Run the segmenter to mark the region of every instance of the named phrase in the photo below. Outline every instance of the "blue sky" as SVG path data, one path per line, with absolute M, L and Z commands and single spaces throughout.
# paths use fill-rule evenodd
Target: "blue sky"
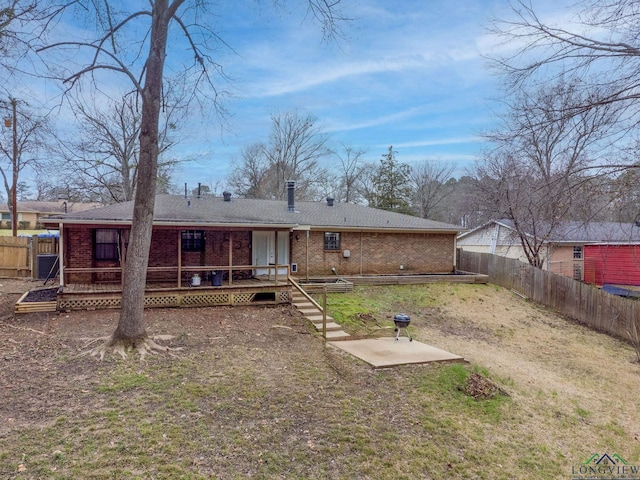
M 488 70 L 484 56 L 491 53 L 495 41 L 487 31 L 491 18 L 510 15 L 509 0 L 342 0 L 347 15 L 355 19 L 344 27 L 345 38 L 333 43 L 323 43 L 320 29 L 313 22 L 304 20 L 306 0 L 280 1 L 289 9 L 274 10 L 272 0 L 212 1 L 216 16 L 210 19 L 212 28 L 230 47 L 208 52 L 224 69 L 230 80 L 219 84 L 220 89 L 230 92 L 222 102 L 231 115 L 221 124 L 218 116 L 194 110 L 181 125 L 179 142 L 171 151 L 172 156 L 185 161 L 174 174 L 174 184 L 195 187 L 198 182 L 223 190 L 232 162 L 239 158 L 242 148 L 253 143 L 267 140 L 271 124 L 270 115 L 291 111 L 316 116 L 322 130 L 329 135 L 331 145 L 337 148 L 341 144 L 366 151 L 365 160 L 377 162 L 392 144 L 399 161 L 411 165 L 424 160 L 456 164 L 455 176 L 461 176 L 484 147 L 480 134 L 494 126 L 493 110 L 499 107 L 495 101 L 501 94 L 499 79 Z M 69 23 L 59 33 L 60 38 L 95 36 L 77 24 Z M 189 54 L 184 42 L 169 45 L 168 71 L 176 57 Z M 557 14 L 563 1 L 535 0 L 533 5 L 540 14 L 549 6 Z M 117 84 L 101 84 L 101 89 L 120 95 Z M 129 0 L 122 3 L 133 8 L 144 0 Z M 290 11 L 291 5 L 299 5 L 299 11 Z M 59 119 L 64 121 L 65 113 L 60 111 Z
M 499 94 L 498 81 L 487 69 L 482 55 L 490 45 L 486 30 L 490 17 L 508 9 L 506 0 L 428 1 L 372 1 L 348 2 L 348 13 L 357 19 L 345 27 L 346 39 L 333 44 L 323 44 L 319 29 L 309 22 L 301 23 L 304 12 L 276 15 L 267 13 L 251 18 L 225 15 L 221 34 L 238 54 L 226 54 L 223 61 L 226 71 L 234 80 L 230 86 L 233 96 L 224 101 L 231 114 L 223 134 L 213 118 L 210 125 L 193 124 L 199 134 L 191 133 L 173 153 L 199 159 L 184 165 L 175 177 L 191 184 L 199 181 L 208 185 L 223 181 L 232 160 L 238 158 L 241 147 L 268 138 L 271 114 L 293 110 L 316 116 L 333 143 L 367 149 L 366 159 L 377 161 L 392 144 L 400 162 L 410 164 L 428 159 L 456 163 L 460 175 L 484 146 L 478 134 L 492 125 L 492 100 Z

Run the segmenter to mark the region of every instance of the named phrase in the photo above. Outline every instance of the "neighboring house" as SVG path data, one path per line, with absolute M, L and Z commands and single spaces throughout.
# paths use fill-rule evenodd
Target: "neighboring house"
M 64 200 L 60 200 L 56 202 L 34 201 L 17 202 L 18 228 L 24 230 L 41 228 L 41 220 L 48 217 L 80 212 L 89 209 L 96 208 L 103 205 L 94 203 L 81 203 L 71 202 Z M 3 203 L 0 207 L 1 228 L 11 228 L 11 213 L 7 204 Z
M 640 226 L 630 223 L 604 222 L 572 222 L 561 223 L 544 244 L 541 252 L 546 270 L 597 285 L 605 283 L 614 283 L 628 285 L 640 285 L 640 263 L 636 259 L 640 258 L 640 250 L 636 251 L 640 243 Z M 512 223 L 508 220 L 490 221 L 482 226 L 459 235 L 457 244 L 459 248 L 469 251 L 491 253 L 521 260 L 528 261 Z
M 249 278 L 276 278 L 275 272 L 284 279 L 289 272 L 303 279 L 318 276 L 425 274 L 455 273 L 456 236 L 462 229 L 456 226 L 415 217 L 351 204 L 328 202 L 295 202 L 290 190 L 289 202 L 235 198 L 226 192 L 223 197 L 186 198 L 178 195 L 157 195 L 155 204 L 154 223 L 149 262 L 148 282 L 172 282 L 179 287 L 193 283 L 195 273 L 203 281 L 216 281 L 219 274 L 227 285 Z M 44 220 L 46 227 L 60 230 L 61 256 L 60 285 L 79 283 L 121 282 L 121 268 L 125 262 L 133 209 L 133 201 Z
M 511 222 L 507 220 L 493 220 L 481 226 L 458 235 L 457 246 L 463 250 L 481 253 L 488 253 L 515 259 L 525 262 L 529 262 L 521 246 L 521 243 Z

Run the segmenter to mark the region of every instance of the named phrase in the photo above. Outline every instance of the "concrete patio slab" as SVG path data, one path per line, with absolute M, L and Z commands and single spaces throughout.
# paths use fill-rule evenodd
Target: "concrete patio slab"
M 465 362 L 464 358 L 432 346 L 415 341 L 410 341 L 406 338 L 401 338 L 397 341 L 393 338 L 377 338 L 373 339 L 344 340 L 337 342 L 329 342 L 327 343 L 349 353 L 377 368 L 382 368 L 410 364 L 417 364 L 437 362 Z

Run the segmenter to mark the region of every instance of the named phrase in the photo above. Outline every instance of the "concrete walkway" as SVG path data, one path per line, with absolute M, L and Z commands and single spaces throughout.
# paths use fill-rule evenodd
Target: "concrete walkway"
M 377 338 L 350 340 L 350 335 L 342 330 L 341 326 L 335 322 L 333 318 L 326 316 L 326 338 L 330 346 L 340 349 L 362 360 L 376 368 L 382 368 L 410 364 L 417 364 L 437 362 L 464 362 L 464 358 L 437 348 L 415 341 L 409 341 L 408 337 L 392 338 Z M 307 299 L 303 294 L 294 289 L 292 303 L 302 314 L 305 318 L 312 322 L 317 332 L 322 332 L 323 326 L 323 315 L 321 310 Z
M 465 358 L 414 340 L 410 342 L 406 337 L 398 339 L 392 338 L 378 338 L 340 341 L 341 342 L 329 342 L 330 345 L 349 353 L 371 365 L 375 368 L 383 368 L 411 364 L 418 364 L 438 362 L 464 362 Z

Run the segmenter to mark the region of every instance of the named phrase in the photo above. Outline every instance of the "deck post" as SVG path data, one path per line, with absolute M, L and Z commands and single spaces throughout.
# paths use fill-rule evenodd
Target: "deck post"
M 279 243 L 278 245 L 279 239 L 279 232 L 277 229 L 275 232 L 275 281 L 275 285 L 278 285 L 278 265 L 279 261 L 278 257 Z
M 233 279 L 232 281 L 233 269 L 233 231 L 229 230 L 229 250 L 228 255 L 229 259 L 228 272 L 228 285 L 232 287 Z
M 64 224 L 60 222 L 59 225 L 59 240 L 60 238 L 59 247 L 59 284 L 62 288 L 65 285 L 64 280 L 64 233 L 63 235 L 64 229 Z
M 177 247 L 177 271 L 178 276 L 177 280 L 178 290 L 182 287 L 181 283 L 182 271 L 182 254 L 181 256 L 182 248 L 181 242 L 182 238 L 182 230 L 177 231 L 178 236 Z

